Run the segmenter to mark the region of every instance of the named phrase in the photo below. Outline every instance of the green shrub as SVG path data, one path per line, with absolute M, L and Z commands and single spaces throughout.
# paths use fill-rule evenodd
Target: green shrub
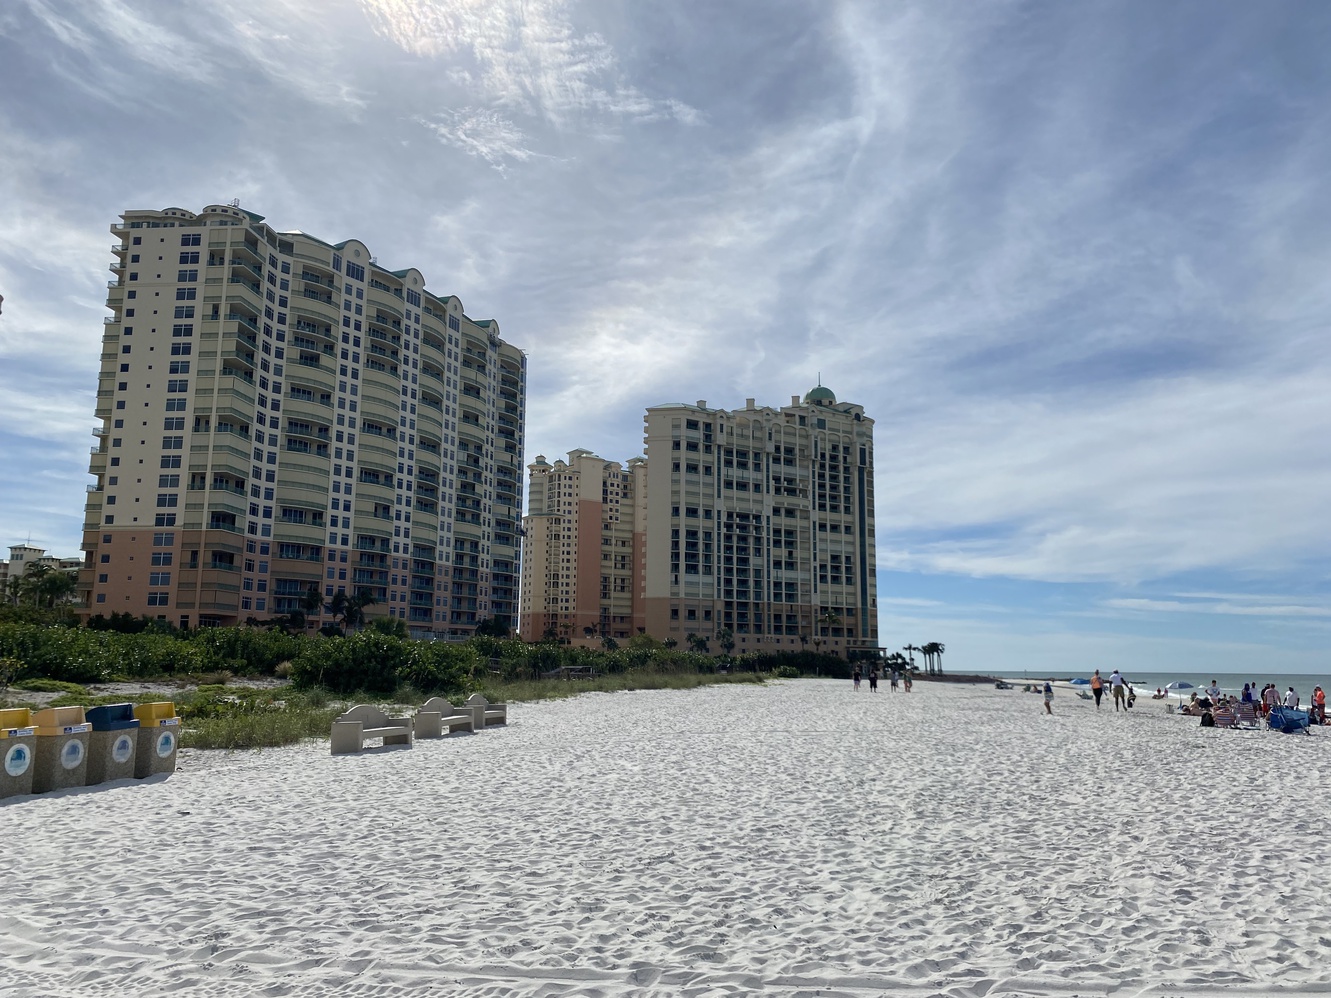
M 45 692 L 64 693 L 77 696 L 85 696 L 89 694 L 84 686 L 73 683 L 49 679 L 26 679 L 13 684 L 16 689 L 32 692 Z
M 364 631 L 347 638 L 327 638 L 311 642 L 292 662 L 291 676 L 293 684 L 300 689 L 322 686 L 336 693 L 346 694 L 361 690 L 382 694 L 390 693 L 399 685 L 402 668 L 407 658 L 407 642 L 371 631 Z
M 779 678 L 786 678 L 791 679 L 800 677 L 801 673 L 799 668 L 792 664 L 781 664 L 775 670 L 775 675 Z

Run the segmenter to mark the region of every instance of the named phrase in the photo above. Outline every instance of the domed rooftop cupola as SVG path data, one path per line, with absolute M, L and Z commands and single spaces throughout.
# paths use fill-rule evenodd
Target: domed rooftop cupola
M 828 388 L 820 384 L 809 391 L 804 398 L 804 402 L 818 405 L 832 405 L 836 403 L 836 398 L 833 392 Z

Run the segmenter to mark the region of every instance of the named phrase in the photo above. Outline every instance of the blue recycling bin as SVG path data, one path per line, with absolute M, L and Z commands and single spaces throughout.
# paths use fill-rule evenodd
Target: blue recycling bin
M 140 721 L 134 714 L 134 706 L 131 702 L 87 708 L 85 718 L 92 728 L 89 743 L 86 782 L 90 786 L 118 779 L 134 778 L 135 773 L 136 749 Z

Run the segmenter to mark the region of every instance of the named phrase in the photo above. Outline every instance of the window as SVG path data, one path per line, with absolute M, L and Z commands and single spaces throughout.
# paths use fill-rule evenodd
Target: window
M 176 520 L 176 514 L 172 513 L 169 514 L 159 513 L 155 515 L 154 526 L 175 526 Z
M 181 468 L 181 455 L 163 455 L 161 459 L 160 467 L 164 469 Z
M 177 288 L 175 297 L 177 301 L 192 301 L 197 299 L 197 288 Z
M 363 281 L 365 276 L 364 266 L 348 262 L 345 267 L 345 273 L 348 278 L 359 281 Z
M 173 343 L 171 346 L 171 355 L 176 356 L 188 356 L 192 354 L 192 344 L 188 343 Z
M 182 283 L 191 282 L 197 282 L 198 278 L 198 269 L 191 269 L 189 270 L 182 270 L 178 271 L 177 281 Z M 198 254 L 192 254 L 197 257 Z
M 169 374 L 188 374 L 190 371 L 190 361 L 171 361 L 169 368 Z M 181 382 L 182 387 L 175 389 L 168 386 L 168 391 L 186 391 L 185 382 Z
M 162 450 L 183 450 L 183 436 L 169 436 L 162 438 Z
M 169 586 L 171 583 L 171 572 L 149 572 L 149 584 L 152 586 Z
M 175 399 L 166 399 L 165 411 L 185 411 L 187 408 L 187 398 L 177 398 Z
M 188 392 L 188 382 L 185 380 L 169 380 L 167 384 L 167 391 L 171 393 L 184 392 Z
M 180 246 L 201 246 L 201 233 L 191 233 L 189 234 L 182 234 Z M 137 236 L 134 242 L 138 242 Z M 197 260 L 197 253 L 195 255 Z
M 164 607 L 169 605 L 169 593 L 165 592 L 150 592 L 148 595 L 147 605 Z
M 158 488 L 178 488 L 180 483 L 180 474 L 170 474 L 168 475 L 159 475 L 159 479 Z
M 153 546 L 173 546 L 175 541 L 175 537 L 174 533 L 155 533 L 153 536 Z
M 156 506 L 160 508 L 173 508 L 178 506 L 178 496 L 175 494 L 158 494 L 156 498 Z
M 180 324 L 174 324 L 172 328 L 172 336 L 175 338 L 185 338 L 192 337 L 193 331 L 193 323 L 182 323 Z
M 173 553 L 169 551 L 154 551 L 151 555 L 151 564 L 154 566 L 170 566 L 173 562 Z
M 183 318 L 194 318 L 195 314 L 195 306 L 176 306 L 174 310 L 174 318 L 180 319 Z
M 200 256 L 199 251 L 181 252 L 179 256 L 179 264 L 183 266 L 188 265 L 198 265 Z

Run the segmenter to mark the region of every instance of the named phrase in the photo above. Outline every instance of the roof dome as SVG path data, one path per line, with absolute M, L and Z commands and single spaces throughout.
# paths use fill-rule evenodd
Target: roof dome
M 820 384 L 808 392 L 804 398 L 805 403 L 820 403 L 833 404 L 837 401 L 834 393 L 828 388 Z

